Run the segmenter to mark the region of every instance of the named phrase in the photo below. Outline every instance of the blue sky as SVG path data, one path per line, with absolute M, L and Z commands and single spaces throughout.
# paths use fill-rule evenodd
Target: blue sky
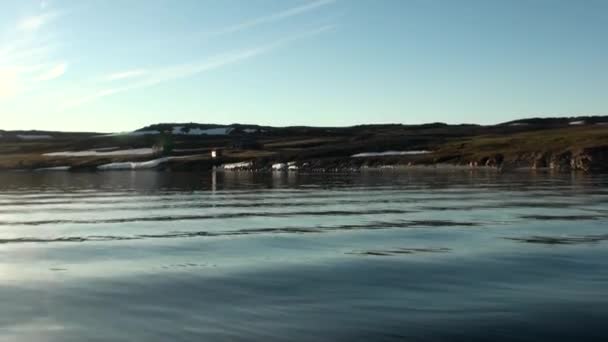
M 608 0 L 514 0 L 510 1 L 474 0 L 178 0 L 115 1 L 2 0 L 0 15 L 0 128 L 93 131 L 125 131 L 160 122 L 245 123 L 282 126 L 289 125 L 338 126 L 367 123 L 399 123 L 450 122 L 496 123 L 529 116 L 608 115 Z

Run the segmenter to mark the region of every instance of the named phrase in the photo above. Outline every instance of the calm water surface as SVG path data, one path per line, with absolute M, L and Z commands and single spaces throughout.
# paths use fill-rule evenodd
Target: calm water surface
M 211 174 L 138 172 L 78 173 L 0 173 L 0 341 L 488 341 L 608 341 L 608 176 L 474 173 L 460 172 L 417 172 L 326 175 L 226 173 Z

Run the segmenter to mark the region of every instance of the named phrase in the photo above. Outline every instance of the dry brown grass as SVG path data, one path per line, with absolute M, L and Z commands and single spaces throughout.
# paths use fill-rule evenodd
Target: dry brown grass
M 279 160 L 318 160 L 332 159 L 351 164 L 350 155 L 365 151 L 376 151 L 418 149 L 428 149 L 436 152 L 430 155 L 382 159 L 378 163 L 390 161 L 423 163 L 444 162 L 460 163 L 490 158 L 500 154 L 508 161 L 526 159 L 531 155 L 546 154 L 557 154 L 569 151 L 574 153 L 589 147 L 608 146 L 608 126 L 588 125 L 513 132 L 511 127 L 454 126 L 446 127 L 442 126 L 431 129 L 407 130 L 399 126 L 356 128 L 345 129 L 349 135 L 335 136 L 320 136 L 313 132 L 307 136 L 300 133 L 293 135 L 260 137 L 259 141 L 265 149 L 248 150 L 224 149 L 222 160 L 234 161 L 259 159 L 264 163 Z M 156 157 L 147 155 L 95 157 L 45 157 L 42 153 L 62 151 L 75 151 L 114 146 L 124 149 L 153 146 L 154 137 L 125 137 L 84 138 L 79 136 L 74 138 L 49 141 L 12 141 L 0 139 L 0 169 L 31 169 L 60 166 L 71 166 L 94 169 L 96 165 L 117 162 L 150 160 Z M 210 137 L 186 137 L 179 147 L 192 149 L 174 155 L 201 154 L 183 159 L 182 164 L 210 165 L 218 161 L 211 162 L 209 151 L 213 148 L 224 148 L 231 145 L 231 139 Z
M 277 141 L 266 143 L 264 144 L 264 148 L 276 149 L 287 148 L 300 148 L 316 146 L 335 143 L 344 140 L 343 138 L 332 138 L 322 137 L 320 138 L 308 138 L 286 141 Z
M 441 146 L 437 151 L 437 155 L 459 155 L 475 159 L 497 154 L 502 154 L 506 160 L 512 160 L 523 154 L 561 153 L 568 151 L 576 152 L 589 147 L 608 146 L 608 127 L 596 126 L 589 126 L 527 132 L 504 136 L 478 136 L 470 138 L 454 140 Z

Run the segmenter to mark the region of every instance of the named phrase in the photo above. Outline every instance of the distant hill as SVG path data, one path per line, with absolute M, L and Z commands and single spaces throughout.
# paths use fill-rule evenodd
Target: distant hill
M 579 116 L 577 117 L 560 117 L 538 118 L 530 118 L 511 121 L 500 124 L 498 126 L 530 125 L 541 126 L 548 126 L 552 127 L 557 126 L 563 126 L 574 125 L 589 124 L 608 123 L 608 116 Z
M 110 134 L 37 131 L 0 131 L 0 169 L 102 170 L 143 166 L 163 170 L 193 170 L 206 171 L 229 164 L 269 171 L 274 164 L 290 163 L 289 167 L 314 172 L 352 171 L 370 167 L 395 167 L 423 165 L 449 165 L 470 168 L 483 167 L 501 170 L 519 168 L 596 171 L 608 169 L 608 116 L 582 116 L 584 117 L 529 118 L 491 125 L 431 123 L 418 125 L 392 124 L 359 125 L 348 127 L 309 127 L 305 126 L 275 127 L 250 124 L 160 123 L 147 126 L 131 132 Z

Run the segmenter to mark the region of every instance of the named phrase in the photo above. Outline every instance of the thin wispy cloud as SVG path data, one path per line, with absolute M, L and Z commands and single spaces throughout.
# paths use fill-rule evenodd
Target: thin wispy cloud
M 66 72 L 67 68 L 67 63 L 63 62 L 54 66 L 48 70 L 37 77 L 38 82 L 39 81 L 47 81 L 55 79 L 61 76 Z
M 78 107 L 85 104 L 96 100 L 125 90 L 120 88 L 111 88 L 109 89 L 105 89 L 97 91 L 91 94 L 74 99 L 72 99 L 61 105 L 59 109 L 61 111 L 72 108 Z
M 27 17 L 21 20 L 17 25 L 17 29 L 24 31 L 35 31 L 39 29 L 46 24 L 58 16 L 58 12 L 49 12 L 38 15 Z
M 131 70 L 114 73 L 108 75 L 104 77 L 103 76 L 103 80 L 108 81 L 113 81 L 129 79 L 140 77 L 147 74 L 148 72 L 147 70 L 143 69 L 134 69 L 136 70 Z
M 316 0 L 309 3 L 278 12 L 265 16 L 252 19 L 215 31 L 210 32 L 207 34 L 213 36 L 216 35 L 222 35 L 241 31 L 260 25 L 275 22 L 309 12 L 334 3 L 337 0 Z
M 16 21 L 13 27 L 0 33 L 4 38 L 0 43 L 0 99 L 4 99 L 19 95 L 37 88 L 45 82 L 57 79 L 66 73 L 68 66 L 67 61 L 56 62 L 58 58 L 55 54 L 58 40 L 50 23 L 61 15 L 63 11 L 47 10 L 48 2 L 41 10 L 40 14 L 28 16 Z
M 61 111 L 68 109 L 77 107 L 104 97 L 132 90 L 158 85 L 158 84 L 194 75 L 253 57 L 265 51 L 265 48 L 256 48 L 254 49 L 244 50 L 211 58 L 202 62 L 197 63 L 185 64 L 161 68 L 149 72 L 149 76 L 137 81 L 120 86 L 99 90 L 91 94 L 85 96 L 70 100 L 61 105 L 59 109 Z
M 51 46 L 43 43 L 32 42 L 21 46 L 9 47 L 3 54 L 0 50 L 0 64 L 5 65 L 19 65 L 37 63 L 35 64 L 44 63 L 48 56 L 50 55 L 52 48 Z
M 249 59 L 268 52 L 278 47 L 291 42 L 308 37 L 314 36 L 333 29 L 334 25 L 328 25 L 316 29 L 290 36 L 284 38 L 265 45 L 224 54 L 218 55 L 200 62 L 176 65 L 147 71 L 145 77 L 142 77 L 136 81 L 120 86 L 99 90 L 91 94 L 70 100 L 61 105 L 59 110 L 62 111 L 80 106 L 90 102 L 98 100 L 104 97 L 128 91 L 157 85 L 166 82 L 178 79 L 189 77 Z
M 41 72 L 47 68 L 49 67 L 49 65 L 43 64 L 33 64 L 29 65 L 18 65 L 11 68 L 20 74 L 26 75 L 31 74 L 35 74 Z

